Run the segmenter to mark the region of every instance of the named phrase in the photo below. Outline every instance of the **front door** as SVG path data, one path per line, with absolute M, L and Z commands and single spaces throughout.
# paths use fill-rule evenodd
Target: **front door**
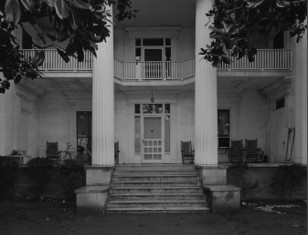
M 162 118 L 161 116 L 151 117 L 144 116 L 143 119 L 143 138 L 142 143 L 143 149 L 142 147 L 143 153 L 143 162 L 158 162 L 162 161 L 163 155 L 163 143 Z

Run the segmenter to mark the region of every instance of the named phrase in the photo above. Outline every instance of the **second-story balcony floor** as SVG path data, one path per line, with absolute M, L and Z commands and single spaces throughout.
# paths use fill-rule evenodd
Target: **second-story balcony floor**
M 285 77 L 291 76 L 292 68 L 292 56 L 291 49 L 258 49 L 255 61 L 250 64 L 246 58 L 238 60 L 232 58 L 233 62 L 229 65 L 223 65 L 218 68 L 218 89 L 224 90 L 229 89 L 240 91 L 249 87 L 253 87 L 257 89 L 263 88 Z M 195 76 L 195 65 L 196 61 L 195 57 L 191 57 L 181 61 L 121 61 L 114 58 L 114 80 L 118 87 L 124 86 L 128 90 L 135 89 L 132 87 L 139 87 L 142 89 L 145 87 L 165 87 L 168 89 L 177 89 L 182 86 L 185 87 L 193 87 Z M 92 66 L 93 56 L 88 52 L 85 53 L 85 58 L 83 62 L 79 62 L 74 57 L 66 64 L 59 55 L 56 50 L 45 50 L 45 61 L 40 68 L 45 78 L 45 82 L 49 85 L 44 85 L 44 89 L 51 89 L 52 85 L 58 86 L 60 90 L 82 90 L 91 91 L 92 77 Z M 23 50 L 28 57 L 33 57 L 35 52 L 34 50 Z

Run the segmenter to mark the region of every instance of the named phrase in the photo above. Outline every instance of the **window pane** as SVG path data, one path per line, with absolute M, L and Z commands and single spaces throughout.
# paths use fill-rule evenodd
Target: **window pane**
M 281 98 L 283 99 L 276 100 L 276 110 L 281 108 L 285 107 L 285 98 Z
M 141 57 L 141 48 L 136 48 L 135 51 L 136 57 Z
M 135 114 L 140 114 L 140 104 L 135 104 Z
M 230 137 L 230 110 L 218 110 L 218 147 L 229 147 Z
M 141 46 L 141 39 L 136 39 L 135 42 L 136 47 L 137 46 Z
M 221 147 L 229 147 L 230 139 L 228 138 L 219 138 L 218 141 L 218 146 Z
M 153 108 L 152 104 L 146 104 L 142 105 L 142 113 L 145 114 L 152 113 L 153 112 Z
M 166 47 L 168 48 L 164 48 L 166 49 L 165 53 L 166 55 L 165 54 L 166 58 L 166 61 L 171 61 L 171 48 L 170 47 Z
M 166 38 L 165 40 L 165 44 L 166 46 L 170 46 L 171 44 L 171 39 L 170 38 Z
M 218 135 L 221 136 L 229 136 L 229 110 L 218 110 Z
M 143 39 L 143 46 L 163 46 L 164 44 L 164 40 L 160 38 L 153 38 L 155 39 L 151 38 L 153 39 Z
M 154 113 L 158 114 L 163 113 L 163 105 L 161 104 L 155 104 L 154 107 Z
M 136 153 L 140 153 L 141 145 L 141 126 L 140 117 L 138 116 L 136 117 L 135 118 L 135 151 Z
M 169 114 L 170 112 L 170 104 L 165 104 L 165 113 Z
M 165 119 L 165 152 L 170 152 L 170 116 L 166 116 Z

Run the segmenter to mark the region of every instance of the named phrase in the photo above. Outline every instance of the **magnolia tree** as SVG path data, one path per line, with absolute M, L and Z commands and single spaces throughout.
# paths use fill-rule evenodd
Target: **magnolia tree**
M 0 71 L 3 75 L 0 79 L 0 93 L 4 93 L 10 86 L 10 82 L 19 83 L 23 77 L 34 79 L 41 76 L 37 67 L 43 64 L 45 56 L 43 50 L 38 50 L 34 57 L 30 59 L 24 56 L 14 35 L 14 30 L 18 27 L 24 28 L 27 24 L 35 25 L 42 20 L 53 30 L 47 33 L 41 33 L 37 32 L 37 35 L 31 35 L 39 38 L 43 43 L 38 45 L 33 41 L 34 48 L 45 49 L 51 47 L 56 48 L 61 57 L 68 63 L 71 56 L 77 57 L 78 61 L 84 61 L 84 53 L 87 49 L 96 55 L 97 44 L 105 40 L 110 34 L 108 27 L 110 12 L 109 6 L 114 5 L 117 11 L 116 17 L 119 21 L 135 17 L 135 10 L 131 9 L 131 0 L 8 0 L 0 2 Z
M 205 25 L 210 27 L 211 31 L 210 36 L 213 40 L 206 48 L 201 48 L 200 54 L 215 67 L 222 63 L 230 64 L 231 60 L 228 54 L 239 59 L 246 56 L 250 62 L 254 61 L 254 57 L 256 53 L 252 38 L 254 34 L 275 34 L 281 31 L 289 31 L 291 37 L 295 36 L 298 43 L 301 39 L 307 26 L 304 24 L 307 16 L 307 0 L 214 0 L 213 9 L 206 14 L 211 20 Z
M 96 55 L 97 44 L 105 40 L 110 34 L 108 27 L 110 12 L 108 6 L 113 4 L 117 10 L 115 17 L 119 20 L 129 19 L 135 16 L 136 10 L 132 10 L 131 0 L 3 0 L 0 4 L 0 71 L 3 75 L 0 79 L 0 93 L 4 93 L 10 86 L 10 82 L 19 83 L 23 77 L 34 79 L 42 75 L 37 68 L 44 62 L 44 50 L 39 50 L 32 59 L 26 58 L 21 51 L 13 32 L 18 27 L 23 27 L 27 24 L 35 25 L 42 20 L 47 21 L 48 27 L 52 29 L 49 33 L 40 33 L 36 35 L 43 43 L 38 45 L 33 41 L 34 46 L 39 49 L 44 49 L 50 47 L 56 47 L 58 52 L 67 63 L 71 56 L 77 57 L 78 61 L 84 61 L 84 53 L 87 49 Z M 307 0 L 215 0 L 212 10 L 204 13 L 209 17 L 209 22 L 205 22 L 205 27 L 210 27 L 211 31 L 210 36 L 213 40 L 210 44 L 200 50 L 200 54 L 215 67 L 222 63 L 231 63 L 228 54 L 239 59 L 247 55 L 249 61 L 253 61 L 256 51 L 251 38 L 256 33 L 267 34 L 284 30 L 288 30 L 291 37 L 295 36 L 299 42 L 306 30 L 305 20 L 307 15 Z

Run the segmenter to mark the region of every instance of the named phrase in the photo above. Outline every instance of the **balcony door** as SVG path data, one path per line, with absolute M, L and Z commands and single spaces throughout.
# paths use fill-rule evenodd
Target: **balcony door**
M 156 48 L 144 48 L 144 59 L 145 63 L 144 72 L 144 77 L 147 78 L 153 78 L 153 79 L 157 78 L 161 78 L 162 76 L 163 62 L 162 64 L 163 56 L 163 48 L 158 47 L 160 48 L 154 47 Z

